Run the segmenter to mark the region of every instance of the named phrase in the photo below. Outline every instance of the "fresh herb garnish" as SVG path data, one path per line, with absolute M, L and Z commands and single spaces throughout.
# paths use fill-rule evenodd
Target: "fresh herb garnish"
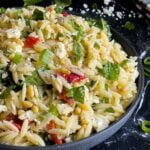
M 6 88 L 2 93 L 1 95 L 0 93 L 0 99 L 5 99 L 10 97 L 11 88 Z
M 80 86 L 80 87 L 73 88 L 69 90 L 68 89 L 67 96 L 71 98 L 72 98 L 77 101 L 81 103 L 85 103 L 84 102 L 85 91 L 84 86 Z
M 0 15 L 4 13 L 5 13 L 6 9 L 4 7 L 0 7 Z
M 56 5 L 55 10 L 57 13 L 62 13 L 63 9 L 68 6 L 71 5 L 72 1 L 73 0 L 55 0 Z
M 38 66 L 43 67 L 47 67 L 47 66 L 51 61 L 51 52 L 47 49 L 44 50 L 40 53 L 38 63 L 37 61 L 38 65 Z
M 114 109 L 112 107 L 108 107 L 110 108 L 105 109 L 105 112 L 111 113 L 115 113 Z
M 108 85 L 109 84 L 105 83 L 105 90 L 108 91 Z
M 25 78 L 25 82 L 28 84 L 36 85 L 39 86 L 44 84 L 44 82 L 41 78 L 38 73 L 38 71 L 34 71 L 33 73 L 32 71 L 32 75 L 28 76 Z
M 91 18 L 86 18 L 86 20 L 88 23 L 90 27 L 94 26 L 96 23 L 95 19 Z
M 51 105 L 49 110 L 47 111 L 49 112 L 53 114 L 53 115 L 58 117 L 59 115 L 59 113 L 57 107 L 55 105 Z
M 100 49 L 100 45 L 96 42 L 95 41 L 94 48 L 99 49 Z
M 12 60 L 15 64 L 17 64 L 21 62 L 22 60 L 22 55 L 19 53 L 15 53 L 15 55 Z
M 97 3 L 93 3 L 92 5 L 92 9 L 93 9 L 97 10 L 98 8 Z
M 114 64 L 110 62 L 109 62 L 105 64 L 104 64 L 102 72 L 105 78 L 109 80 L 117 80 L 120 72 L 120 68 L 118 64 Z
M 24 4 L 24 6 L 34 5 L 39 3 L 43 1 L 44 0 L 23 0 Z
M 77 36 L 75 36 L 74 41 L 73 52 L 74 56 L 73 56 L 75 61 L 77 62 L 78 61 L 84 57 L 84 52 L 83 45 L 82 47 L 81 41 L 83 37 L 85 32 L 84 31 L 83 27 L 82 26 L 77 24 L 75 21 L 75 20 L 72 19 L 71 22 L 71 24 L 73 27 L 77 32 Z
M 109 25 L 107 23 L 104 19 L 100 18 L 102 19 L 97 20 L 96 26 L 100 28 L 106 33 L 108 37 L 111 37 L 112 34 L 111 34 Z
M 150 121 L 143 121 L 141 127 L 142 130 L 146 133 L 150 133 Z
M 146 57 L 145 58 L 143 62 L 144 64 L 144 75 L 148 77 L 150 77 L 150 56 Z
M 32 18 L 34 20 L 43 20 L 44 18 L 44 13 L 40 10 L 36 8 L 33 13 Z
M 135 26 L 132 22 L 128 21 L 122 26 L 125 28 L 129 30 L 134 30 L 135 28 Z
M 126 60 L 123 60 L 120 64 L 121 67 L 124 67 L 128 62 L 127 58 Z
M 75 62 L 77 62 L 83 58 L 84 58 L 84 50 L 81 44 L 79 43 L 75 43 L 73 47 L 74 57 Z
M 108 97 L 104 97 L 103 100 L 104 103 L 109 103 L 109 98 Z

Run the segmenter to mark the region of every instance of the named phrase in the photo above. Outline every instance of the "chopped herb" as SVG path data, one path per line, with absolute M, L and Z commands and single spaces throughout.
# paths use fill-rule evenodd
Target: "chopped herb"
M 105 83 L 105 90 L 108 91 L 108 85 L 109 84 Z
M 108 37 L 111 37 L 112 34 L 111 34 L 109 25 L 107 23 L 104 19 L 101 19 L 97 20 L 96 26 L 100 28 L 106 33 Z
M 102 68 L 96 67 L 96 68 L 98 72 L 99 73 L 103 74 L 103 69 Z
M 84 86 L 80 86 L 82 87 L 71 88 L 73 89 L 68 90 L 67 95 L 68 97 L 72 98 L 77 101 L 81 103 L 85 103 L 84 102 L 85 91 Z
M 51 114 L 57 117 L 59 117 L 59 113 L 56 106 L 55 105 L 51 105 L 49 110 L 43 113 L 39 116 L 39 120 L 42 121 L 45 119 Z
M 4 13 L 5 13 L 6 9 L 4 7 L 0 7 L 0 15 Z
M 15 55 L 12 60 L 15 64 L 17 64 L 21 62 L 22 60 L 22 55 L 19 53 L 15 53 Z
M 10 97 L 11 88 L 6 88 L 2 93 L 1 95 L 0 93 L 0 99 L 5 99 L 9 97 Z
M 135 28 L 135 26 L 132 22 L 128 21 L 122 26 L 125 28 L 129 30 L 134 30 Z
M 28 31 L 22 31 L 21 36 L 21 38 L 28 38 L 26 37 L 30 34 L 29 33 Z
M 104 97 L 103 100 L 104 103 L 109 103 L 109 98 L 108 97 Z
M 144 74 L 146 77 L 150 77 L 150 56 L 146 57 L 145 58 L 143 62 L 144 64 Z
M 42 67 L 40 66 L 47 66 L 51 61 L 51 52 L 47 49 L 46 49 L 42 51 L 39 56 L 38 65 L 38 66 Z
M 78 42 L 80 42 L 85 33 L 84 30 L 83 26 L 77 24 L 73 18 L 71 21 L 71 24 L 76 31 L 78 31 L 76 38 L 75 36 L 75 41 Z
M 55 105 L 51 105 L 49 110 L 47 111 L 49 112 L 53 114 L 53 115 L 58 117 L 59 115 L 59 113 L 57 107 Z
M 96 23 L 95 19 L 91 18 L 86 18 L 86 20 L 88 23 L 90 27 L 94 26 Z
M 150 133 L 150 121 L 143 121 L 141 127 L 142 130 L 146 133 Z
M 63 9 L 68 6 L 71 5 L 72 1 L 73 0 L 55 0 L 56 5 L 55 10 L 57 13 L 62 13 Z
M 41 0 L 23 0 L 24 4 L 24 6 L 34 5 L 39 3 L 43 1 Z
M 104 63 L 102 74 L 103 72 L 104 77 L 109 80 L 117 80 L 120 72 L 120 68 L 118 64 L 114 64 L 110 62 L 109 62 L 105 64 Z
M 95 41 L 94 48 L 99 49 L 100 49 L 100 45 L 96 42 Z
M 93 9 L 97 10 L 98 8 L 97 3 L 93 3 L 92 5 L 92 9 Z
M 32 18 L 34 20 L 43 20 L 44 18 L 44 13 L 40 10 L 36 8 L 33 13 Z
M 124 67 L 128 62 L 127 58 L 126 60 L 123 60 L 120 64 L 121 67 Z
M 26 77 L 25 82 L 26 80 L 26 83 L 39 86 L 44 84 L 44 82 L 39 75 L 37 71 L 32 72 L 32 75 Z
M 77 35 L 74 40 L 74 44 L 73 49 L 74 56 L 73 56 L 75 61 L 77 62 L 78 61 L 84 57 L 84 51 L 83 47 L 80 42 L 81 42 L 81 40 L 84 35 L 84 30 L 82 26 L 77 24 L 75 21 L 75 19 L 74 21 L 72 18 L 71 23 L 74 29 L 78 31 Z
M 16 17 L 20 17 L 20 16 L 22 13 L 22 9 L 17 9 L 16 13 Z
M 74 58 L 75 62 L 76 62 L 82 59 L 83 57 L 84 59 L 84 50 L 81 44 L 82 43 L 75 43 L 73 48 Z
M 114 109 L 112 107 L 108 107 L 110 108 L 105 109 L 105 112 L 114 113 L 115 113 Z
M 145 56 L 144 63 L 146 65 L 150 65 L 150 56 L 146 57 Z

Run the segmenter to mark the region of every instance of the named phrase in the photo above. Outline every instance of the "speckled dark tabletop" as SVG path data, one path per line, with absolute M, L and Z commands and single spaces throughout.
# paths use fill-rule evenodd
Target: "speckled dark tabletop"
M 150 133 L 149 135 L 143 134 L 143 133 L 140 128 L 141 119 L 143 119 L 150 120 L 150 86 L 150 82 L 148 78 L 146 78 L 145 82 L 145 86 L 147 82 L 147 88 L 145 88 L 145 93 L 144 100 L 142 104 L 142 107 L 138 109 L 140 110 L 134 112 L 132 116 L 122 128 L 114 135 L 108 139 L 104 142 L 92 148 L 92 150 L 146 150 L 150 150 Z M 115 11 L 120 11 L 120 12 L 124 11 L 125 15 L 124 14 L 124 18 L 116 20 L 115 17 L 110 17 L 106 16 L 106 20 L 108 21 L 110 25 L 118 31 L 126 38 L 130 41 L 135 48 L 139 56 L 140 56 L 142 52 L 147 51 L 147 56 L 149 55 L 150 57 L 150 22 L 146 21 L 146 17 L 140 18 L 138 18 L 139 15 L 132 0 L 113 0 L 114 3 L 115 1 Z M 83 3 L 87 3 L 89 7 L 91 7 L 93 3 L 97 3 L 100 9 L 103 5 L 102 0 L 84 0 L 76 1 L 78 0 L 73 0 L 73 4 L 72 5 L 75 11 L 79 12 L 80 14 L 80 9 L 83 9 Z M 0 2 L 0 6 L 17 6 L 22 4 L 21 1 L 17 1 L 1 0 Z M 127 21 L 132 21 L 135 25 L 135 29 L 131 31 L 129 31 L 121 26 Z M 131 12 L 132 9 L 136 14 L 135 17 L 130 17 L 129 19 L 129 15 Z M 93 14 L 96 18 L 100 16 L 93 13 Z M 44 6 L 45 5 L 47 5 L 47 0 L 45 0 Z M 89 12 L 87 15 L 90 14 Z M 150 2 L 150 0 L 147 1 Z

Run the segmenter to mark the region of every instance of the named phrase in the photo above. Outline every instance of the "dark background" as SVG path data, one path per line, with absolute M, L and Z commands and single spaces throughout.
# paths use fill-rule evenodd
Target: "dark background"
M 141 131 L 140 126 L 141 122 L 140 119 L 145 120 L 150 120 L 150 86 L 147 86 L 144 99 L 144 104 L 143 102 L 142 107 L 136 114 L 135 112 L 132 116 L 124 126 L 114 135 L 110 138 L 104 142 L 91 149 L 94 150 L 99 150 L 97 149 L 104 150 L 150 150 L 150 135 L 146 134 L 145 134 Z M 105 18 L 113 28 L 114 28 L 130 41 L 136 50 L 139 56 L 143 51 L 147 51 L 147 55 L 145 56 L 150 56 L 150 24 L 148 20 L 147 20 L 145 16 L 143 16 L 143 18 L 134 17 L 129 18 L 128 15 L 132 9 L 135 13 L 139 13 L 135 6 L 135 4 L 136 0 L 115 0 L 115 11 L 125 11 L 126 16 L 122 19 L 117 20 L 116 21 L 114 17 L 108 17 L 106 16 Z M 83 3 L 86 3 L 91 7 L 93 3 L 97 3 L 99 9 L 103 6 L 103 0 L 73 0 L 72 6 L 77 13 L 80 13 L 80 9 L 83 9 Z M 21 0 L 0 0 L 0 6 L 7 7 L 22 6 L 23 4 Z M 130 31 L 122 27 L 125 23 L 127 21 L 131 21 L 135 24 L 135 28 L 134 30 Z M 100 16 L 90 12 L 85 15 L 88 16 L 92 16 L 91 15 L 97 18 Z M 50 0 L 45 0 L 44 3 L 39 4 L 41 5 L 46 5 L 50 4 Z M 149 83 L 147 83 L 149 79 L 147 78 L 146 77 L 145 84 L 145 85 Z

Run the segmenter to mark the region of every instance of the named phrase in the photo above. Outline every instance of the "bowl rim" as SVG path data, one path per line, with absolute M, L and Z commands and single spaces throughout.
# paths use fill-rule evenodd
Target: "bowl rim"
M 141 59 L 139 58 L 137 53 L 135 49 L 129 40 L 127 39 L 120 33 L 113 28 L 111 26 L 112 35 L 116 35 L 120 37 L 128 46 L 131 50 L 131 51 L 137 58 L 138 66 L 137 64 L 139 74 L 138 79 L 137 78 L 138 84 L 137 93 L 134 99 L 134 100 L 127 109 L 125 113 L 117 120 L 113 122 L 106 128 L 101 131 L 100 131 L 80 140 L 68 143 L 65 143 L 61 145 L 54 145 L 36 146 L 25 146 L 27 147 L 21 146 L 10 145 L 4 144 L 0 144 L 0 148 L 6 148 L 18 150 L 20 149 L 25 150 L 33 150 L 34 148 L 38 150 L 43 150 L 48 148 L 57 149 L 64 149 L 68 147 L 72 147 L 80 144 L 84 144 L 88 141 L 90 141 L 96 137 L 97 136 L 104 133 L 108 130 L 116 126 L 123 120 L 124 120 L 126 116 L 130 114 L 130 112 L 134 107 L 134 111 L 137 106 L 140 100 L 144 87 L 144 73 Z M 123 47 L 124 47 L 120 42 L 119 44 Z M 114 37 L 115 41 L 117 41 L 119 40 L 116 40 Z M 126 50 L 122 49 L 126 52 Z

